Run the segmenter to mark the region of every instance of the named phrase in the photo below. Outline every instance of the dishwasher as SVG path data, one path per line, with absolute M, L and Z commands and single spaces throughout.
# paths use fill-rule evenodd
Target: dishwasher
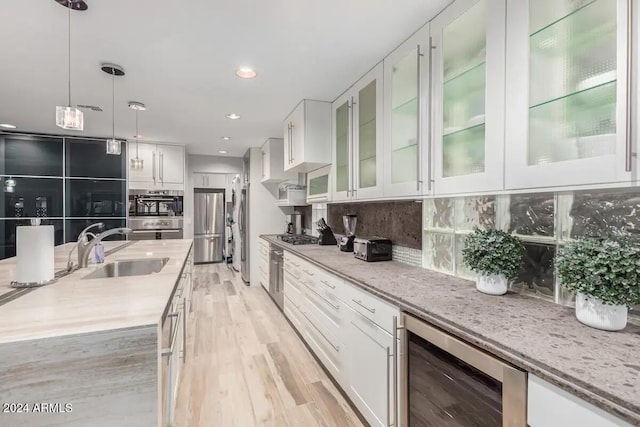
M 283 250 L 274 244 L 270 244 L 270 261 L 269 294 L 281 311 L 284 309 L 284 265 Z

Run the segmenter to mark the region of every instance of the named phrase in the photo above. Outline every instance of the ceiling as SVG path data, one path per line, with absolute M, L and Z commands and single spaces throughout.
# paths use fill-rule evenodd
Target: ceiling
M 224 149 L 231 156 L 241 156 L 248 147 L 260 145 L 267 137 L 282 137 L 281 122 L 302 98 L 332 101 L 405 39 L 447 5 L 450 0 L 226 0 L 171 1 L 167 0 L 86 0 L 90 8 L 84 12 L 73 11 L 71 18 L 71 43 L 72 103 L 101 106 L 103 112 L 85 111 L 85 129 L 81 134 L 88 136 L 107 136 L 111 134 L 111 77 L 100 70 L 100 63 L 111 62 L 122 65 L 127 75 L 116 79 L 116 136 L 129 139 L 135 134 L 135 113 L 126 107 L 129 100 L 145 102 L 147 110 L 139 114 L 139 132 L 144 140 L 185 144 L 191 154 L 215 154 Z M 21 131 L 61 134 L 63 130 L 55 126 L 55 105 L 67 105 L 67 9 L 50 0 L 0 1 L 0 56 L 0 123 L 12 123 Z M 259 76 L 251 81 L 235 77 L 235 68 L 245 65 L 255 68 Z M 225 115 L 232 112 L 241 115 L 241 120 L 228 120 Z M 231 141 L 222 141 L 221 136 L 231 136 Z

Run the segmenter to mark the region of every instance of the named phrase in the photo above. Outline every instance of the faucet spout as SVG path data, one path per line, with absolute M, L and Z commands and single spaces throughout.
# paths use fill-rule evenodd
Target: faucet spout
M 83 268 L 87 267 L 89 255 L 92 249 L 105 238 L 113 235 L 120 234 L 127 235 L 132 231 L 130 228 L 122 227 L 120 228 L 116 228 L 105 231 L 99 234 L 93 239 L 90 241 L 83 240 L 78 242 L 78 267 Z

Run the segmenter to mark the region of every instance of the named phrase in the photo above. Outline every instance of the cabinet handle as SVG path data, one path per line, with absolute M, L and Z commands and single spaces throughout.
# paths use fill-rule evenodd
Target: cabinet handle
M 303 269 L 303 272 L 307 274 L 308 275 L 313 277 L 314 275 L 315 274 L 305 269 Z
M 355 197 L 355 188 L 357 187 L 355 181 L 354 167 L 355 161 L 355 152 L 356 138 L 355 131 L 356 127 L 355 118 L 355 107 L 356 103 L 351 96 L 350 117 L 350 138 L 351 140 L 349 145 L 350 151 L 349 155 L 350 175 L 350 185 L 351 189 L 352 197 Z
M 339 310 L 339 305 L 335 305 L 332 303 L 325 297 L 320 294 L 309 286 L 306 282 L 302 281 L 302 282 L 307 288 L 308 289 L 320 298 L 327 304 L 336 310 Z
M 398 411 L 398 363 L 397 353 L 398 349 L 398 330 L 404 327 L 398 327 L 397 321 L 398 321 L 397 316 L 393 316 L 392 325 L 393 353 L 392 351 L 392 364 L 391 364 L 393 371 L 393 404 L 394 424 L 392 425 L 398 426 L 400 421 Z
M 627 0 L 627 71 L 626 82 L 627 86 L 626 91 L 626 119 L 625 152 L 625 171 L 630 173 L 633 169 L 632 161 L 634 156 L 632 144 L 632 123 L 633 119 L 632 108 L 632 90 L 633 80 L 632 75 L 633 69 L 632 65 L 633 59 L 633 0 Z
M 295 158 L 294 157 L 295 152 L 294 149 L 294 125 L 295 124 L 291 123 L 291 142 L 290 147 L 291 151 L 291 155 L 290 157 L 291 163 L 294 163 Z
M 162 183 L 163 181 L 163 154 L 161 151 L 159 154 L 159 160 L 158 164 L 159 170 L 159 178 Z
M 311 320 L 305 313 L 301 311 L 303 315 L 318 333 L 333 347 L 336 352 L 339 352 L 339 346 L 334 345 L 324 334 Z
M 427 188 L 430 193 L 432 189 L 433 179 L 432 177 L 433 173 L 432 161 L 431 157 L 433 152 L 433 134 L 432 127 L 433 117 L 432 114 L 428 122 L 428 137 L 427 139 L 428 143 L 427 148 L 428 152 L 427 171 Z M 429 63 L 429 82 L 428 105 L 432 107 L 433 69 L 433 50 L 437 48 L 434 46 L 432 41 L 432 37 L 429 37 L 429 53 L 428 57 Z
M 186 305 L 187 299 L 185 298 L 187 297 L 183 298 L 183 347 L 182 356 L 183 362 L 186 358 L 187 340 L 187 316 Z
M 372 313 L 375 313 L 376 310 L 368 307 L 363 304 L 361 300 L 358 300 L 352 299 L 352 301 L 363 308 Z
M 328 282 L 324 280 L 321 280 L 319 281 L 332 289 L 334 289 L 337 287 L 334 285 L 332 285 Z
M 155 165 L 156 155 L 154 151 L 152 154 L 152 175 L 154 183 L 155 183 L 156 179 L 155 169 Z
M 422 183 L 421 176 L 422 132 L 421 130 L 422 118 L 421 98 L 422 94 L 421 69 L 421 59 L 423 55 L 421 51 L 421 46 L 419 43 L 416 50 L 417 56 L 417 118 L 416 122 L 417 124 L 416 135 L 417 147 L 416 154 L 417 152 L 416 161 L 416 191 L 420 193 Z

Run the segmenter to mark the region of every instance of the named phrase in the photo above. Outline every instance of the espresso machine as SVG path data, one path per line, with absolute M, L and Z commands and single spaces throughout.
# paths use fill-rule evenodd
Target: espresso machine
M 340 239 L 339 246 L 340 250 L 344 252 L 353 252 L 354 248 L 355 233 L 356 229 L 357 221 L 357 215 L 353 214 L 348 214 L 343 216 L 343 223 L 345 230 L 345 236 Z

